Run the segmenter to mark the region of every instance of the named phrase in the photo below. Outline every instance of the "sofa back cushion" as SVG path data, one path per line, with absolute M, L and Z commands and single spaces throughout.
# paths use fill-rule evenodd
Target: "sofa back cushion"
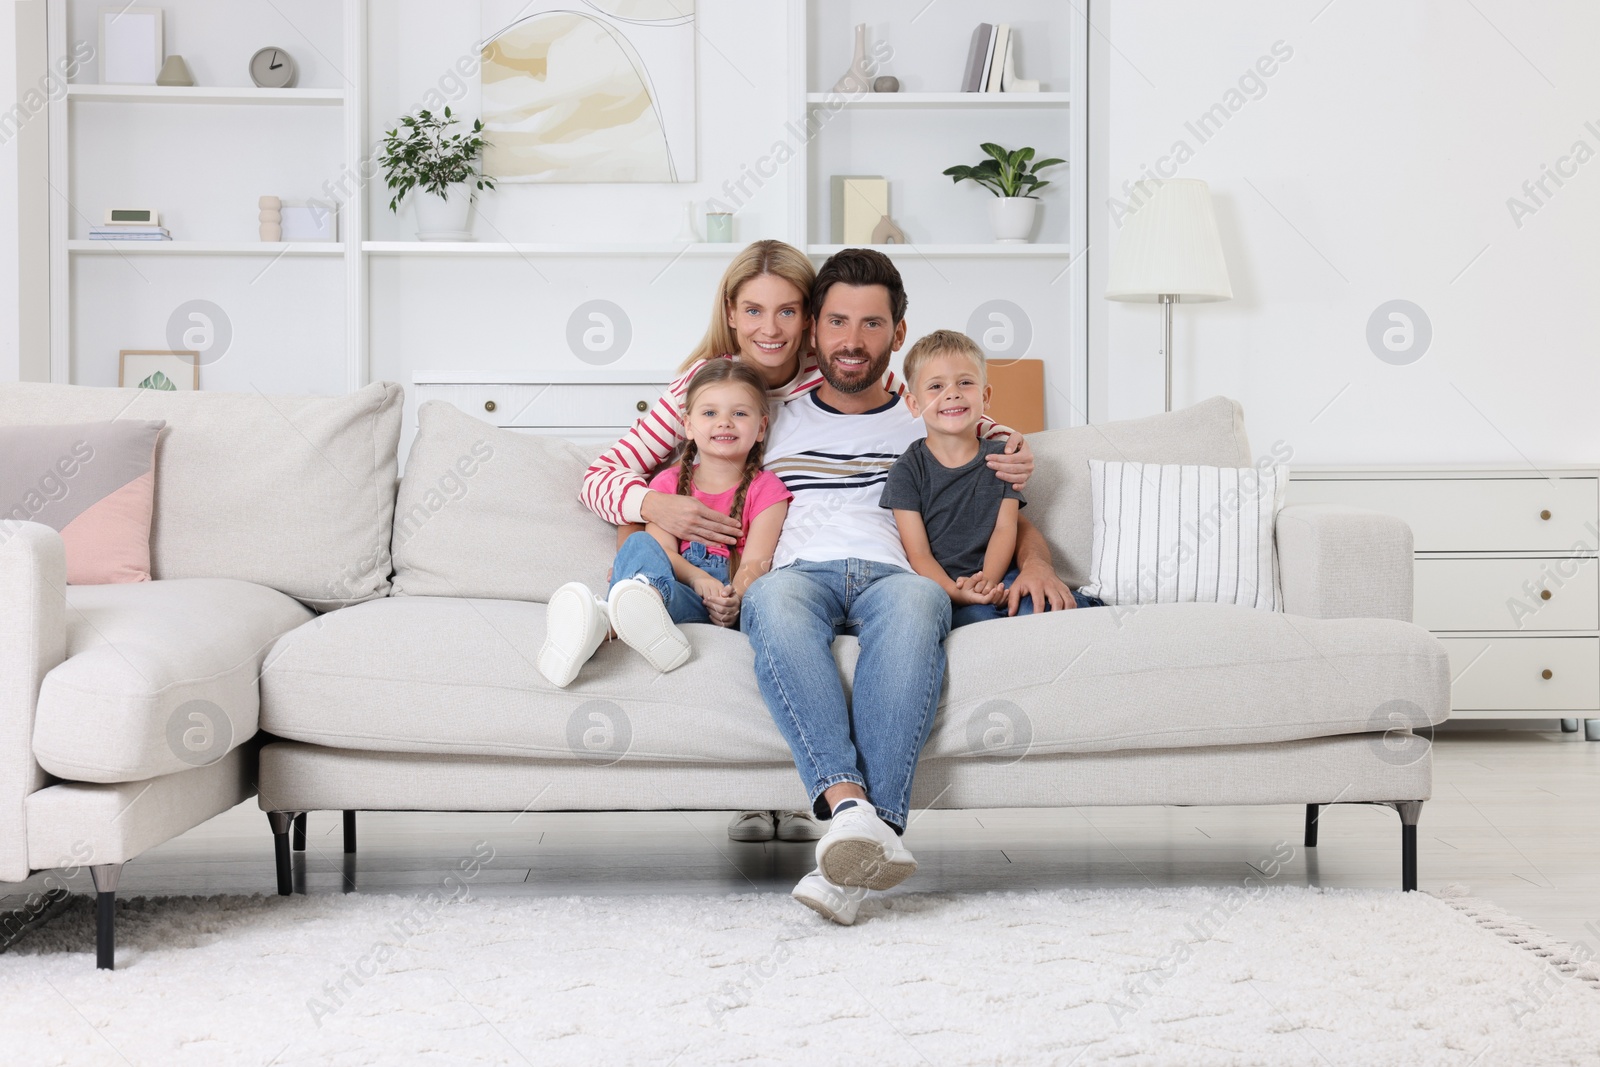
M 151 570 L 154 578 L 234 578 L 272 588 L 323 610 L 386 594 L 402 397 L 399 385 L 378 382 L 345 396 L 268 397 L 263 395 L 91 388 L 27 383 L 0 384 L 0 426 L 49 425 L 118 420 L 163 421 L 168 425 L 157 449 L 155 510 L 151 534 Z
M 442 400 L 420 405 L 418 431 L 409 454 L 396 505 L 393 547 L 395 595 L 458 597 L 547 601 L 554 590 L 568 581 L 583 581 L 600 593 L 615 550 L 615 528 L 590 512 L 579 500 L 581 481 L 596 452 L 560 438 L 520 434 L 488 425 Z
M 1042 432 L 1028 437 L 1036 458 L 1035 472 L 1024 491 L 1029 503 L 1023 514 L 1041 530 L 1051 547 L 1056 571 L 1070 586 L 1077 588 L 1089 580 L 1092 539 L 1092 502 L 1089 463 L 1090 459 L 1242 467 L 1251 462 L 1241 406 L 1228 398 L 1214 397 L 1183 410 L 1152 416 Z

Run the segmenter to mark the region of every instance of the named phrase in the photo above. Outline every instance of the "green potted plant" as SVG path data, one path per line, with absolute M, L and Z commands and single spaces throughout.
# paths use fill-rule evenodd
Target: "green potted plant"
M 479 160 L 487 141 L 482 135 L 483 123 L 475 119 L 470 133 L 449 131 L 457 121 L 447 106 L 439 117 L 425 110 L 401 118 L 397 127 L 386 132 L 380 160 L 386 172 L 388 188 L 394 192 L 389 208 L 397 214 L 401 201 L 414 191 L 423 193 L 415 199 L 418 226 L 417 237 L 421 240 L 471 240 L 468 223 L 474 185 L 477 190 L 494 189 L 494 180 L 480 173 Z
M 957 183 L 970 180 L 990 190 L 996 198 L 990 205 L 990 215 L 997 243 L 1026 243 L 1032 231 L 1039 202 L 1035 192 L 1051 183 L 1036 176 L 1041 169 L 1065 163 L 1063 159 L 1054 157 L 1034 162 L 1035 149 L 1027 146 L 1010 152 L 995 143 L 983 143 L 980 147 L 989 157 L 975 166 L 957 165 L 942 171 Z

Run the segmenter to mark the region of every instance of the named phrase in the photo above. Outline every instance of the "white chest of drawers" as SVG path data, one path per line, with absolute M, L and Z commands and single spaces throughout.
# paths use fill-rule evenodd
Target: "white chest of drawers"
M 1398 515 L 1412 527 L 1415 555 L 1414 620 L 1435 633 L 1449 650 L 1452 668 L 1452 719 L 1560 718 L 1570 730 L 1584 717 L 1590 740 L 1600 740 L 1600 484 L 1600 468 L 1482 469 L 1438 468 L 1305 468 L 1293 471 L 1287 501 L 1347 504 Z
M 415 434 L 417 406 L 430 400 L 444 400 L 492 425 L 520 432 L 564 437 L 578 442 L 597 446 L 617 440 L 661 395 L 676 373 L 669 370 L 617 371 L 606 368 L 593 368 L 578 372 L 477 373 L 416 371 L 408 400 L 401 455 L 405 455 Z

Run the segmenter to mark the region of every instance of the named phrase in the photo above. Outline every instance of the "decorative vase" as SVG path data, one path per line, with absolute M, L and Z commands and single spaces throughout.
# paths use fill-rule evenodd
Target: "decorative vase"
M 996 243 L 1026 243 L 1030 241 L 1039 203 L 1035 197 L 998 197 L 991 200 L 989 210 Z
M 849 68 L 833 86 L 833 92 L 847 94 L 873 92 L 873 78 L 868 67 L 867 52 L 867 23 L 860 23 L 855 28 L 855 42 L 853 59 Z
M 684 205 L 684 212 L 682 224 L 675 243 L 686 244 L 693 244 L 701 242 L 701 238 L 696 225 L 696 204 L 694 200 L 685 200 Z
M 468 183 L 462 182 L 447 186 L 445 197 L 423 192 L 415 198 L 418 239 L 424 241 L 469 241 L 473 239 L 468 226 L 468 220 L 472 203 L 471 191 Z

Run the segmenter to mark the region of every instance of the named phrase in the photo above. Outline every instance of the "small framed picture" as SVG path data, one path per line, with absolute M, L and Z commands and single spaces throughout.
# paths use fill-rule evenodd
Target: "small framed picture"
M 120 8 L 101 8 L 98 21 L 100 84 L 155 85 L 164 60 L 164 34 L 163 9 L 154 7 L 131 6 Z
M 119 387 L 149 389 L 164 391 L 197 391 L 199 387 L 199 365 L 200 353 L 196 351 L 122 350 L 119 354 Z

